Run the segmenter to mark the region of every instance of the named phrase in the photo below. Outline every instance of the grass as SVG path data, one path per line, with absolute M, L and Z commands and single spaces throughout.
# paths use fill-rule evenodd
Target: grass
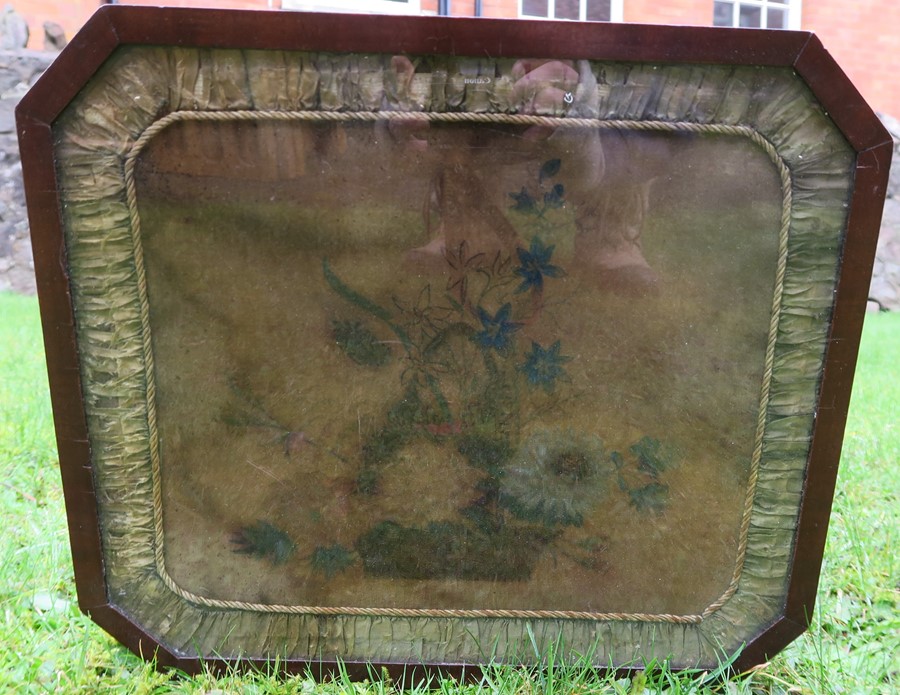
M 536 672 L 495 665 L 476 686 L 436 680 L 411 687 L 410 693 L 664 693 L 892 693 L 900 689 L 900 561 L 896 560 L 900 527 L 900 376 L 897 359 L 900 342 L 900 314 L 868 315 L 849 420 L 817 606 L 812 629 L 767 665 L 725 683 L 709 673 L 674 673 L 658 663 L 632 678 L 597 675 L 584 661 Z M 36 299 L 0 293 L 0 518 L 5 519 L 0 545 L 0 692 L 242 693 L 384 693 L 397 691 L 391 681 L 375 673 L 366 683 L 354 684 L 345 676 L 320 686 L 307 676 L 284 678 L 268 673 L 185 676 L 158 672 L 123 648 L 77 610 L 55 448 Z

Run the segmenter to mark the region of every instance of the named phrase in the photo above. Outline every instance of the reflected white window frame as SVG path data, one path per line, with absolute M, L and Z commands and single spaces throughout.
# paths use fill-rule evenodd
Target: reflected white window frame
M 421 0 L 282 0 L 282 10 L 296 10 L 345 13 L 381 14 L 421 14 Z
M 528 15 L 524 14 L 523 7 L 523 0 L 518 0 L 518 15 L 520 19 L 543 20 L 550 20 L 555 19 L 555 8 L 556 0 L 547 0 L 548 6 L 548 16 Z M 610 0 L 610 22 L 623 22 L 624 14 L 623 12 L 624 0 Z M 586 21 L 586 9 L 587 5 L 585 0 L 579 0 L 579 21 Z M 556 20 L 559 21 L 576 21 L 574 20 Z
M 761 9 L 761 28 L 768 28 L 766 24 L 768 15 L 767 11 L 769 7 L 776 9 L 784 9 L 787 13 L 787 30 L 801 30 L 802 0 L 720 0 L 718 1 L 732 5 L 732 18 L 731 27 L 740 27 L 739 20 L 741 7 L 752 7 Z M 715 0 L 712 5 L 715 9 Z

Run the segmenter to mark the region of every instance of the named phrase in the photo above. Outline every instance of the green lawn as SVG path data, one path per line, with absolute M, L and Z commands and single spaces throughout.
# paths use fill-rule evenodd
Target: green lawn
M 900 314 L 876 314 L 867 319 L 813 629 L 769 664 L 727 684 L 711 681 L 707 673 L 670 674 L 664 666 L 631 679 L 604 678 L 577 666 L 530 674 L 504 667 L 495 668 L 479 686 L 460 687 L 451 682 L 435 682 L 415 690 L 451 693 L 497 692 L 504 693 L 596 692 L 601 693 L 893 693 L 900 689 L 900 561 L 896 560 L 900 530 L 900 350 Z M 187 678 L 158 673 L 118 645 L 77 610 L 55 449 L 36 299 L 0 293 L 0 518 L 4 519 L 0 557 L 0 692 L 264 693 L 269 692 L 392 692 L 391 684 L 375 677 L 371 683 L 354 685 L 341 681 L 322 687 L 303 677 L 282 680 L 263 674 Z

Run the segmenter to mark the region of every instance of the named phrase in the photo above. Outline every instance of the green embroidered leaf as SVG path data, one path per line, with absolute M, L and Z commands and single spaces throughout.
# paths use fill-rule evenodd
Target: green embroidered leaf
M 409 351 L 411 347 L 411 341 L 404 329 L 394 323 L 390 312 L 344 284 L 331 268 L 327 258 L 323 258 L 323 274 L 328 285 L 344 299 L 382 321 L 394 332 L 401 341 L 405 349 Z
M 280 565 L 287 561 L 295 549 L 295 545 L 286 533 L 266 521 L 261 520 L 251 526 L 243 527 L 232 535 L 231 541 L 234 545 L 233 552 L 268 559 L 275 565 Z
M 645 436 L 630 448 L 631 452 L 638 458 L 640 470 L 654 477 L 658 477 L 660 473 L 672 467 L 676 459 L 676 453 L 674 449 L 663 444 L 659 440 Z
M 666 507 L 668 503 L 668 494 L 669 490 L 668 485 L 661 484 L 657 482 L 653 482 L 639 488 L 634 489 L 629 492 L 630 500 L 631 504 L 639 511 L 648 511 L 654 513 L 661 513 Z
M 311 560 L 314 569 L 325 574 L 326 578 L 331 578 L 336 574 L 343 571 L 353 564 L 354 560 L 354 553 L 338 543 L 328 546 L 317 546 L 313 552 Z
M 332 336 L 339 348 L 354 362 L 363 366 L 378 367 L 386 365 L 390 360 L 391 355 L 390 350 L 386 344 L 378 339 L 369 329 L 358 321 L 336 320 L 332 322 Z

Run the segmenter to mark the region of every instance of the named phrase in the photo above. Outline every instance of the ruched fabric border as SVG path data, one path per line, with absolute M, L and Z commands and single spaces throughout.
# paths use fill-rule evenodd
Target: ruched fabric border
M 652 645 L 683 663 L 714 660 L 720 649 L 731 649 L 773 620 L 783 602 L 830 312 L 854 154 L 792 72 L 710 66 L 665 66 L 583 63 L 574 110 L 525 117 L 514 112 L 508 61 L 449 59 L 401 86 L 386 69 L 389 56 L 355 57 L 268 52 L 131 47 L 120 51 L 55 124 L 68 256 L 73 288 L 86 407 L 100 511 L 110 599 L 174 649 L 190 653 L 364 656 L 371 659 L 478 660 L 484 645 L 496 645 L 498 656 L 508 658 L 523 644 L 529 622 L 540 645 L 560 636 L 576 649 L 599 643 L 598 660 L 627 660 Z M 125 180 L 126 161 L 169 117 L 232 118 L 245 111 L 255 118 L 293 118 L 306 111 L 318 118 L 462 118 L 467 122 L 490 117 L 560 126 L 578 125 L 672 131 L 680 128 L 750 137 L 773 156 L 786 188 L 777 284 L 760 409 L 752 498 L 743 512 L 740 554 L 733 580 L 722 597 L 697 616 L 654 616 L 544 611 L 426 611 L 423 616 L 362 608 L 314 608 L 314 613 L 181 596 L 165 579 L 155 500 L 159 480 L 151 465 L 152 354 L 147 362 L 148 341 L 134 240 L 137 236 Z M 466 92 L 466 79 L 485 72 L 496 78 L 487 86 Z

